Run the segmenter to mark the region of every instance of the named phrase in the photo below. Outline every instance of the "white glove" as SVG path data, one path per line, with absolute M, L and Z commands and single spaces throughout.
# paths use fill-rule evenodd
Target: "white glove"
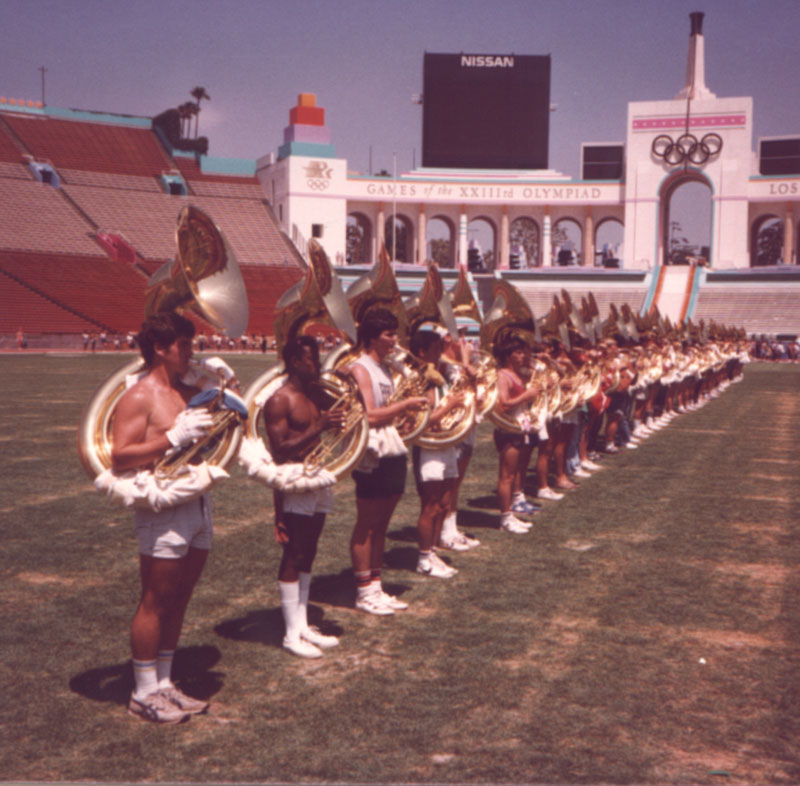
M 182 411 L 176 418 L 171 428 L 165 433 L 169 441 L 176 449 L 190 444 L 200 437 L 204 436 L 213 424 L 212 415 L 204 408 L 190 408 Z
M 180 380 L 186 385 L 198 387 L 204 390 L 213 387 L 219 387 L 220 377 L 229 382 L 235 379 L 235 372 L 224 360 L 218 357 L 209 357 L 190 361 L 190 369 Z
M 201 358 L 200 364 L 201 368 L 208 372 L 221 376 L 225 381 L 229 382 L 235 377 L 235 373 L 231 367 L 220 357 Z

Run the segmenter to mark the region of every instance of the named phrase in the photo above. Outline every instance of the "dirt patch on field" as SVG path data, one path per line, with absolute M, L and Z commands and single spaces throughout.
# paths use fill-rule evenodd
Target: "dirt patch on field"
M 20 581 L 33 585 L 40 586 L 58 586 L 75 588 L 79 588 L 77 589 L 103 586 L 105 582 L 98 578 L 91 578 L 84 576 L 77 577 L 26 571 L 17 574 L 15 578 Z

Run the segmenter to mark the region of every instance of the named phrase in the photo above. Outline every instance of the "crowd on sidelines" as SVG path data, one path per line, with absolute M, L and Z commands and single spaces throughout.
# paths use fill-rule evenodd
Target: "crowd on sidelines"
M 194 324 L 171 309 L 149 314 L 136 338 L 144 362 L 115 403 L 109 444 L 94 485 L 114 500 L 134 510 L 143 592 L 130 629 L 135 686 L 128 707 L 130 714 L 156 723 L 178 723 L 207 710 L 209 701 L 188 696 L 172 681 L 172 662 L 191 595 L 205 565 L 213 535 L 209 490 L 226 475 L 232 433 L 246 431 L 237 457 L 249 477 L 270 489 L 282 555 L 277 578 L 285 630 L 282 647 L 299 658 L 320 658 L 340 640 L 308 624 L 308 605 L 316 547 L 333 502 L 332 486 L 349 474 L 354 480 L 355 516 L 350 543 L 356 610 L 389 618 L 409 608 L 408 600 L 387 593 L 382 578 L 386 534 L 396 506 L 407 489 L 408 465 L 419 498 L 417 575 L 448 580 L 459 572 L 448 555 L 480 547 L 479 541 L 458 527 L 458 490 L 469 468 L 479 422 L 490 419 L 498 458 L 497 491 L 500 531 L 523 537 L 544 500 L 557 501 L 600 467 L 597 454 L 632 449 L 680 414 L 703 405 L 739 378 L 748 353 L 743 332 L 715 325 L 672 325 L 656 313 L 640 317 L 626 307 L 601 319 L 591 293 L 575 308 L 565 292 L 542 319 L 535 319 L 523 296 L 507 281 L 496 279 L 493 305 L 482 314 L 464 273 L 449 293 L 433 265 L 419 294 L 403 302 L 387 258 L 343 293 L 321 247 L 313 246 L 306 277 L 279 301 L 274 330 L 282 363 L 241 392 L 233 369 L 219 357 L 193 362 Z M 323 359 L 311 327 L 333 326 L 343 338 Z M 465 339 L 456 317 L 479 324 L 480 348 Z M 524 485 L 535 453 L 536 497 L 527 499 Z
M 790 340 L 782 340 L 752 337 L 750 344 L 750 354 L 753 359 L 758 360 L 782 362 L 800 362 L 800 339 Z

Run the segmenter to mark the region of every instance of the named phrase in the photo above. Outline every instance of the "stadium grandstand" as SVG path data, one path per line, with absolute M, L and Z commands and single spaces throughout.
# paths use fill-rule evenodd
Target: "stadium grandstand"
M 148 280 L 152 273 L 175 256 L 175 221 L 182 206 L 192 203 L 210 214 L 228 239 L 242 272 L 249 298 L 248 334 L 271 335 L 275 301 L 301 276 L 303 261 L 296 249 L 280 229 L 254 173 L 205 173 L 194 154 L 175 150 L 148 118 L 53 109 L 23 103 L 0 106 L 0 293 L 0 335 L 7 346 L 13 343 L 18 330 L 23 331 L 30 346 L 79 346 L 83 334 L 125 334 L 139 329 Z M 200 330 L 211 333 L 214 329 L 197 320 Z
M 248 336 L 272 336 L 274 307 L 280 295 L 302 277 L 305 237 L 325 225 L 324 244 L 345 287 L 368 270 L 379 245 L 387 241 L 386 225 L 395 218 L 382 213 L 386 181 L 347 173 L 346 161 L 323 157 L 334 153 L 329 143 L 287 142 L 273 156 L 249 160 L 211 158 L 168 132 L 170 126 L 154 118 L 65 109 L 0 99 L 0 334 L 0 348 L 16 347 L 20 330 L 31 347 L 80 347 L 85 334 L 124 335 L 139 329 L 149 276 L 176 255 L 175 222 L 182 207 L 192 203 L 209 214 L 225 234 L 241 268 L 249 300 Z M 537 318 L 565 288 L 575 302 L 592 292 L 604 319 L 613 303 L 644 313 L 655 306 L 674 321 L 691 318 L 742 327 L 751 335 L 792 338 L 800 336 L 800 269 L 794 249 L 795 211 L 788 201 L 783 229 L 789 250 L 779 262 L 726 268 L 701 259 L 685 264 L 626 264 L 616 268 L 595 262 L 593 233 L 604 220 L 623 224 L 623 197 L 615 196 L 620 206 L 590 209 L 582 203 L 581 189 L 573 188 L 577 198 L 557 209 L 567 221 L 583 215 L 584 244 L 580 262 L 565 267 L 551 261 L 544 230 L 538 259 L 522 270 L 511 267 L 502 236 L 509 222 L 498 218 L 493 268 L 473 271 L 473 290 L 485 311 L 492 303 L 492 277 L 500 274 L 520 289 Z M 423 217 L 406 226 L 404 256 L 397 253 L 395 268 L 401 295 L 417 293 L 426 273 L 425 221 L 417 196 L 406 201 Z M 431 218 L 451 211 L 450 263 L 441 270 L 446 286 L 454 282 L 458 265 L 469 267 L 460 234 L 470 218 L 465 211 L 482 217 L 498 207 L 478 201 L 475 205 L 431 204 Z M 344 252 L 350 217 L 372 215 L 361 247 L 370 249 L 357 260 Z M 751 205 L 753 231 L 767 218 L 775 222 L 777 201 Z M 288 137 L 302 139 L 296 107 L 291 110 Z M 419 187 L 419 173 L 398 177 L 400 188 Z M 774 182 L 752 177 L 753 188 L 776 188 Z M 321 196 L 318 183 L 333 172 L 332 186 Z M 295 181 L 274 181 L 282 171 L 298 173 Z M 364 195 L 332 199 L 337 188 Z M 625 180 L 600 184 L 617 194 Z M 201 332 L 214 333 L 212 327 L 196 319 Z M 298 194 L 293 205 L 280 203 L 289 194 Z M 292 155 L 301 156 L 300 166 L 289 167 Z M 539 187 L 508 186 L 538 193 Z M 546 210 L 540 226 L 550 227 Z

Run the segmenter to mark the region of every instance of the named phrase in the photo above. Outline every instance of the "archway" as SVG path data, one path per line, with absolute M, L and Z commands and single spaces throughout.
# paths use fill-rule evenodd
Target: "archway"
M 385 223 L 385 246 L 392 260 L 404 263 L 410 263 L 414 261 L 413 234 L 413 224 L 405 215 L 398 214 L 394 216 L 389 216 Z
M 490 271 L 494 270 L 497 264 L 496 245 L 496 227 L 490 219 L 480 216 L 470 220 L 467 227 L 468 239 L 468 270 L 476 272 Z
M 597 223 L 595 234 L 595 242 L 596 256 L 594 262 L 595 266 L 601 266 L 611 268 L 622 267 L 624 231 L 624 226 L 621 221 L 615 218 L 606 218 Z
M 750 247 L 750 260 L 751 266 L 764 266 L 781 264 L 783 253 L 784 225 L 780 218 L 773 214 L 767 214 L 759 217 L 752 225 Z
M 534 219 L 527 217 L 518 217 L 511 222 L 509 229 L 509 243 L 510 251 L 509 268 L 529 268 L 541 266 L 541 255 L 540 232 L 538 224 Z
M 441 268 L 455 268 L 455 227 L 450 219 L 444 216 L 438 215 L 431 218 L 426 224 L 426 239 L 427 253 L 426 258 L 432 260 Z
M 371 257 L 372 234 L 371 223 L 366 215 L 361 213 L 352 213 L 347 217 L 346 236 L 346 263 L 354 265 L 369 264 Z
M 688 264 L 692 262 L 709 262 L 711 257 L 711 185 L 701 172 L 687 170 L 666 181 L 661 192 L 661 260 L 663 264 Z
M 571 266 L 582 264 L 583 230 L 579 221 L 570 217 L 565 217 L 556 221 L 553 226 L 551 235 L 553 254 L 552 265 Z

